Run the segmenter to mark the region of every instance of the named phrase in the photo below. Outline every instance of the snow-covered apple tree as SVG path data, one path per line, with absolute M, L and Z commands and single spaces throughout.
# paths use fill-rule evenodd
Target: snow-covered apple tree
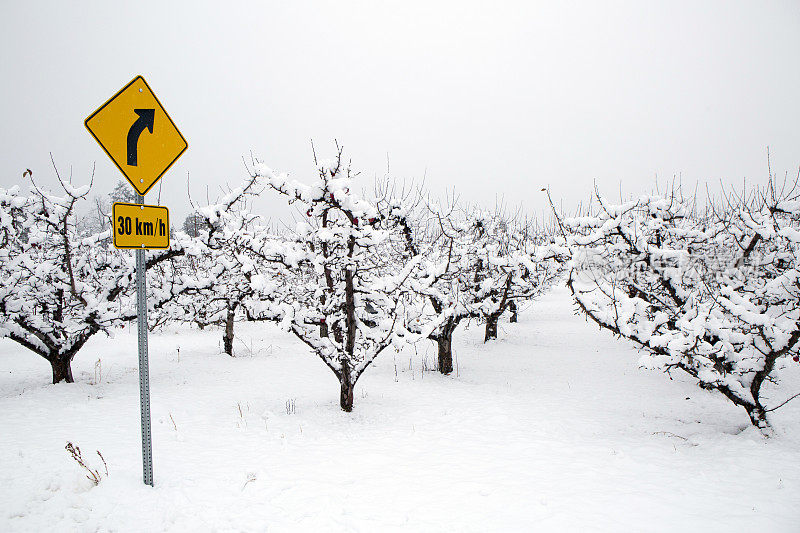
M 248 315 L 255 319 L 275 320 L 309 347 L 335 374 L 340 384 L 340 406 L 345 411 L 352 411 L 354 386 L 359 378 L 381 352 L 394 343 L 402 342 L 403 309 L 408 293 L 409 280 L 417 261 L 395 245 L 404 238 L 401 226 L 382 220 L 374 202 L 365 199 L 354 190 L 353 179 L 356 175 L 343 159 L 341 147 L 333 161 L 318 162 L 318 178 L 307 186 L 261 164 L 254 165 L 253 176 L 260 183 L 286 197 L 291 204 L 300 204 L 304 219 L 282 239 L 264 238 L 257 232 L 246 230 L 235 236 L 236 244 L 249 253 L 254 269 L 260 262 L 270 265 L 271 273 L 260 272 L 250 278 L 255 294 L 247 306 Z
M 254 302 L 268 301 L 275 294 L 257 290 L 261 279 L 280 275 L 270 266 L 280 254 L 273 253 L 270 257 L 255 255 L 264 251 L 265 247 L 280 252 L 286 250 L 273 246 L 279 239 L 266 228 L 258 223 L 258 218 L 249 208 L 249 201 L 260 195 L 263 189 L 254 176 L 241 187 L 230 191 L 218 202 L 206 207 L 197 207 L 186 219 L 184 226 L 198 239 L 204 243 L 204 254 L 199 257 L 187 257 L 180 265 L 186 271 L 202 273 L 203 277 L 209 280 L 201 289 L 186 292 L 162 308 L 162 313 L 166 320 L 187 322 L 197 324 L 201 328 L 213 324 L 223 325 L 223 351 L 230 356 L 234 356 L 234 327 L 237 316 L 245 315 Z
M 412 280 L 414 291 L 419 297 L 406 315 L 409 330 L 426 337 L 437 344 L 439 372 L 447 374 L 453 371 L 452 341 L 454 332 L 462 321 L 474 318 L 486 322 L 486 340 L 496 337 L 499 318 L 506 310 L 517 311 L 516 302 L 535 298 L 550 287 L 561 271 L 563 264 L 552 251 L 544 231 L 532 231 L 533 225 L 512 223 L 513 227 L 498 214 L 474 213 L 457 208 L 454 201 L 444 208 L 436 207 L 428 200 L 424 210 L 398 219 L 409 237 L 408 252 L 420 256 L 420 264 Z
M 75 187 L 59 178 L 64 193 L 56 195 L 33 185 L 27 194 L 18 186 L 0 190 L 0 277 L 3 281 L 0 291 L 0 337 L 9 338 L 47 360 L 52 368 L 53 382 L 73 382 L 71 361 L 88 340 L 98 333 L 107 332 L 113 327 L 136 318 L 134 285 L 135 269 L 133 254 L 108 248 L 109 230 L 79 237 L 76 227 L 75 206 L 89 194 L 91 185 Z M 175 277 L 159 286 L 147 303 L 154 309 L 181 293 L 203 282 L 193 277 Z M 148 252 L 146 263 L 148 270 L 187 253 L 199 253 L 194 243 L 179 239 L 168 250 Z
M 568 283 L 579 309 L 602 328 L 632 341 L 645 352 L 640 362 L 645 367 L 684 372 L 705 389 L 715 390 L 746 411 L 753 425 L 768 433 L 767 413 L 780 405 L 766 408 L 762 399 L 763 384 L 777 381 L 781 370 L 797 355 L 800 336 L 800 273 L 798 269 L 798 247 L 800 243 L 800 202 L 795 188 L 790 185 L 777 190 L 773 179 L 765 189 L 756 188 L 743 195 L 728 194 L 716 204 L 700 209 L 676 190 L 666 195 L 649 195 L 614 206 L 596 193 L 596 204 L 587 215 L 564 220 L 566 242 L 572 258 Z
M 499 212 L 479 212 L 475 215 L 471 230 L 472 238 L 468 254 L 475 263 L 474 277 L 471 286 L 472 307 L 485 323 L 485 342 L 497 338 L 499 318 L 508 310 L 515 314 L 519 302 L 537 298 L 552 286 L 562 272 L 563 262 L 550 246 L 547 233 L 529 221 L 505 217 Z
M 420 257 L 420 267 L 412 279 L 413 289 L 416 296 L 406 315 L 407 328 L 417 335 L 431 340 L 437 344 L 437 367 L 442 374 L 450 374 L 453 370 L 453 358 L 452 343 L 453 335 L 460 323 L 466 319 L 478 317 L 470 289 L 475 274 L 476 262 L 469 252 L 473 239 L 469 229 L 470 225 L 464 214 L 452 205 L 443 210 L 430 208 L 430 202 L 421 216 L 403 220 L 409 227 L 408 233 L 411 237 L 407 248 L 413 254 Z

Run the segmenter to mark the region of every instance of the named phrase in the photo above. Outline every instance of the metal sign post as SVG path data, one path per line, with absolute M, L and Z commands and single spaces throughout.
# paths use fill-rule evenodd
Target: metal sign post
M 140 398 L 143 471 L 143 479 L 145 484 L 153 486 L 153 476 L 150 403 L 149 380 L 148 347 L 148 330 L 147 311 L 145 249 L 137 249 L 135 253 L 136 274 L 137 312 L 138 347 Z M 144 196 L 137 195 L 137 203 L 144 204 Z

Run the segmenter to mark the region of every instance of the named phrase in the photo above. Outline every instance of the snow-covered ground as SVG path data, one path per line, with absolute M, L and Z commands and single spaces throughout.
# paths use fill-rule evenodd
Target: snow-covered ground
M 637 369 L 637 352 L 575 316 L 566 289 L 559 287 L 522 313 L 520 324 L 502 324 L 501 340 L 484 346 L 479 326 L 456 332 L 457 375 L 445 377 L 429 370 L 436 356 L 432 347 L 382 354 L 357 385 L 354 413 L 342 413 L 338 406 L 338 383 L 330 371 L 297 341 L 269 325 L 237 324 L 236 359 L 220 354 L 220 331 L 171 330 L 150 336 L 155 488 L 142 485 L 135 328 L 125 329 L 112 338 L 96 338 L 74 361 L 75 384 L 49 385 L 50 365 L 6 340 L 0 342 L 0 531 L 587 531 L 800 531 L 800 399 L 773 413 L 778 436 L 766 440 L 748 427 L 745 411 L 674 376 Z M 96 449 L 106 458 L 109 475 L 95 488 L 64 448 L 68 440 L 80 447 L 88 463 L 104 472 Z M 800 389 L 800 364 L 778 390 L 768 389 L 772 405 Z

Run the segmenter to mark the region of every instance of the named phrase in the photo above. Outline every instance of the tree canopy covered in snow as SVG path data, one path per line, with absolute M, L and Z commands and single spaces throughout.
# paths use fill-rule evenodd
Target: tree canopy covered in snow
M 56 194 L 33 185 L 28 193 L 17 186 L 0 190 L 0 275 L 3 281 L 0 291 L 0 336 L 9 338 L 44 358 L 52 365 L 53 382 L 73 382 L 70 362 L 91 337 L 100 332 L 111 334 L 114 327 L 136 318 L 134 282 L 136 267 L 131 253 L 115 249 L 108 244 L 110 230 L 83 235 L 78 232 L 75 208 L 90 192 L 91 184 L 79 188 L 61 180 L 62 194 Z M 177 295 L 190 291 L 206 282 L 201 276 L 182 274 L 163 279 L 151 288 L 148 303 L 151 309 L 157 309 Z M 169 249 L 148 252 L 146 263 L 148 269 L 165 264 L 180 256 L 202 254 L 202 243 L 178 235 Z
M 643 349 L 642 366 L 684 372 L 696 379 L 700 386 L 720 392 L 733 403 L 745 409 L 754 425 L 768 431 L 767 408 L 762 402 L 761 389 L 764 382 L 777 380 L 793 356 L 797 360 L 800 323 L 798 256 L 800 208 L 796 183 L 777 184 L 772 178 L 766 188 L 754 188 L 741 194 L 729 193 L 716 203 L 704 206 L 674 190 L 665 195 L 646 195 L 628 202 L 613 205 L 597 193 L 595 206 L 584 216 L 564 219 L 566 243 L 572 257 L 568 283 L 580 310 L 605 329 L 630 340 Z

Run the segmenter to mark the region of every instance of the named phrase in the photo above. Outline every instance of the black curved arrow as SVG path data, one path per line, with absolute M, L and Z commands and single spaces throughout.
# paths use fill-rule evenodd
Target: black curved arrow
M 134 109 L 134 111 L 139 117 L 130 128 L 127 137 L 127 164 L 130 166 L 137 166 L 138 158 L 138 139 L 146 127 L 152 135 L 153 131 L 154 121 L 154 109 Z

